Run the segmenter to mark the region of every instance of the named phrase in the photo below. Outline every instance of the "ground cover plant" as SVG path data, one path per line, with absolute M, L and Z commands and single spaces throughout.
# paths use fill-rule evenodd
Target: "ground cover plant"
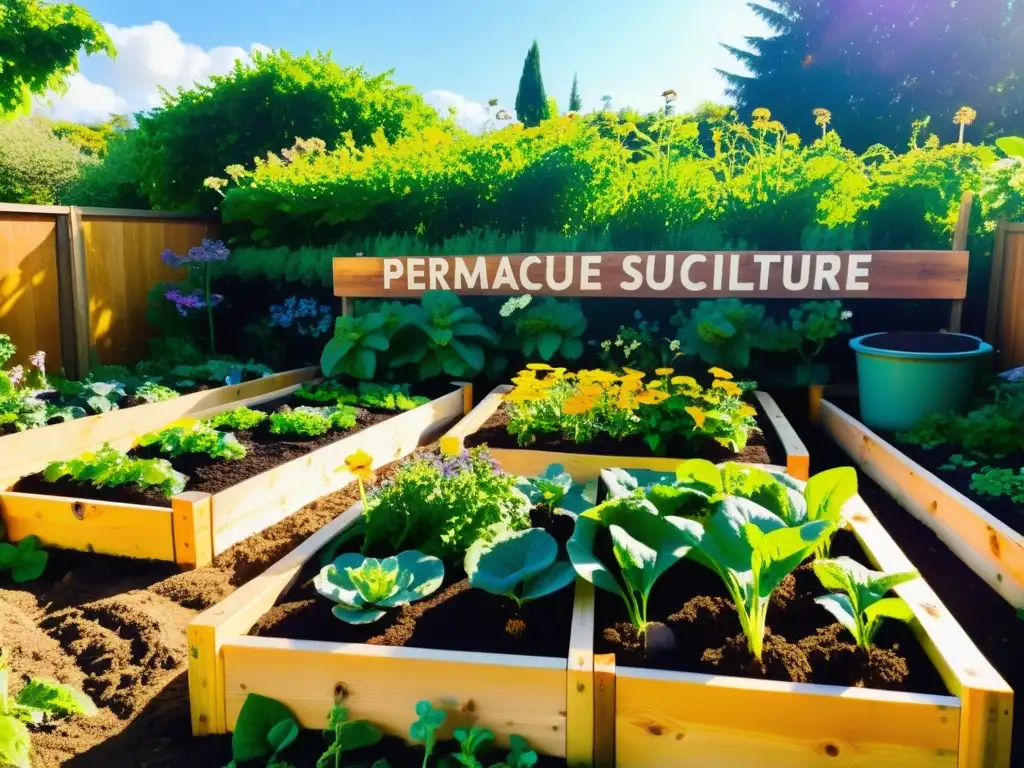
M 571 585 L 576 577 L 565 550 L 576 511 L 587 506 L 588 490 L 574 485 L 558 467 L 553 467 L 541 478 L 520 478 L 501 471 L 484 447 L 449 455 L 429 454 L 401 463 L 388 478 L 365 491 L 362 515 L 306 565 L 306 574 L 253 629 L 254 634 L 334 641 L 550 656 L 566 654 L 572 609 Z M 373 482 L 372 458 L 362 453 L 351 456 L 343 469 L 358 476 L 361 490 Z M 340 622 L 323 621 L 329 610 Z
M 933 692 L 944 690 L 935 670 L 905 625 L 913 616 L 907 604 L 888 593 L 895 586 L 918 577 L 917 573 L 884 574 L 870 569 L 852 534 L 843 529 L 842 507 L 857 493 L 856 471 L 844 466 L 817 474 L 805 483 L 759 468 L 727 463 L 719 466 L 697 459 L 682 463 L 674 476 L 656 472 L 634 478 L 620 469 L 606 487 L 612 496 L 578 516 L 567 550 L 577 573 L 598 586 L 596 652 L 616 652 L 619 665 L 793 681 Z

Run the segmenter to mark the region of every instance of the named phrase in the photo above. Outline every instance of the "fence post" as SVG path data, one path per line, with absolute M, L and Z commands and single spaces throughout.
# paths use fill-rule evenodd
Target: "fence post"
M 973 192 L 964 192 L 961 202 L 952 245 L 952 251 L 961 251 L 966 250 L 969 232 L 970 219 L 973 203 Z M 954 299 L 952 305 L 948 331 L 958 334 L 961 330 L 964 300 L 960 299 Z
M 1001 301 L 1001 287 L 1004 270 L 1004 263 L 1007 220 L 1002 217 L 998 223 L 996 231 L 992 256 L 990 260 L 990 275 L 985 334 L 985 340 L 998 350 L 1000 344 L 997 338 L 997 321 L 999 316 Z
M 62 360 L 66 375 L 72 379 L 81 379 L 88 374 L 90 366 L 89 296 L 86 279 L 85 251 L 80 208 L 70 207 L 69 212 L 58 214 L 56 224 L 56 259 L 58 286 L 58 302 Z

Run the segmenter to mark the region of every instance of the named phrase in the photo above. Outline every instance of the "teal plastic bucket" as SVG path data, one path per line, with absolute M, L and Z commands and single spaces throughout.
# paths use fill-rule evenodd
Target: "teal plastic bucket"
M 993 351 L 992 346 L 977 337 L 964 334 L 933 334 L 937 336 L 960 337 L 960 346 L 967 347 L 972 340 L 976 347 L 954 351 L 919 352 L 878 348 L 865 345 L 865 341 L 888 335 L 894 337 L 900 334 L 874 333 L 852 339 L 849 343 L 856 354 L 861 422 L 870 427 L 894 431 L 910 430 L 924 415 L 935 412 L 963 411 L 969 403 L 973 387 L 982 369 L 982 363 Z M 952 339 L 942 341 L 956 345 Z

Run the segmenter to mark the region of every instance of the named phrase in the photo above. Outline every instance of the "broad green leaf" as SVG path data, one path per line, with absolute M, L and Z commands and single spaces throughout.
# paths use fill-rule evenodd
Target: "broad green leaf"
M 363 562 L 365 558 L 356 553 L 345 553 L 336 558 L 333 562 L 320 570 L 313 580 L 313 586 L 320 595 L 332 601 L 358 607 L 365 603 L 348 572 L 348 568 L 358 568 Z
M 722 476 L 717 466 L 708 460 L 702 459 L 691 459 L 682 462 L 676 469 L 676 479 L 679 483 L 694 487 L 710 496 L 723 493 L 724 489 Z
M 815 602 L 823 607 L 853 635 L 857 637 L 857 623 L 854 609 L 847 595 L 843 594 L 829 594 L 815 598 Z
M 656 578 L 657 551 L 632 536 L 622 527 L 614 524 L 609 527 L 612 540 L 613 552 L 627 585 L 633 590 L 642 594 L 648 594 Z
M 567 360 L 576 360 L 582 356 L 584 351 L 584 345 L 582 340 L 577 337 L 563 337 L 560 351 L 562 356 Z
M 777 529 L 767 533 L 762 533 L 755 527 L 757 534 L 757 540 L 752 553 L 752 571 L 756 575 L 761 597 L 766 599 L 785 577 L 793 571 L 817 546 L 826 537 L 832 532 L 832 522 L 821 520 L 806 523 L 798 527 Z
M 807 504 L 807 516 L 809 520 L 829 520 L 836 523 L 840 520 L 842 508 L 857 492 L 857 471 L 851 467 L 837 467 L 814 475 L 806 483 L 804 494 Z
M 341 745 L 345 751 L 360 749 L 376 745 L 383 737 L 382 731 L 370 722 L 363 720 L 346 722 L 340 728 L 340 739 Z
M 909 623 L 915 618 L 914 613 L 909 604 L 901 598 L 892 597 L 882 599 L 864 609 L 865 616 L 870 623 L 881 618 L 889 618 Z
M 377 331 L 368 334 L 361 339 L 362 345 L 371 349 L 378 351 L 387 351 L 390 345 L 390 341 L 383 331 Z
M 1016 136 L 1007 136 L 996 139 L 995 143 L 998 148 L 1003 151 L 1006 156 L 1024 159 L 1024 138 Z
M 232 738 L 232 757 L 237 764 L 271 755 L 274 750 L 268 739 L 271 732 L 278 723 L 285 720 L 294 720 L 293 714 L 285 705 L 273 699 L 254 693 L 248 693 L 238 716 Z
M 376 370 L 376 355 L 372 349 L 368 348 L 361 348 L 355 352 L 351 367 L 350 373 L 354 378 L 362 380 L 372 380 Z
M 451 340 L 451 348 L 457 352 L 470 370 L 477 372 L 483 368 L 485 360 L 485 356 L 483 348 L 478 344 L 472 342 L 468 343 L 458 337 Z
M 496 595 L 507 594 L 527 579 L 544 571 L 555 561 L 558 551 L 557 543 L 551 535 L 542 529 L 532 528 L 506 534 L 491 542 L 482 539 L 475 542 L 468 551 L 465 558 L 464 567 L 471 585 Z
M 576 576 L 575 570 L 571 562 L 563 560 L 557 560 L 546 569 L 537 574 L 526 579 L 524 583 L 521 598 L 524 602 L 528 600 L 535 600 L 558 591 L 572 584 Z
M 31 743 L 29 730 L 25 724 L 11 716 L 0 715 L 0 765 L 9 764 L 15 768 L 30 768 Z
M 382 618 L 386 615 L 386 611 L 367 608 L 350 608 L 342 604 L 339 604 L 332 607 L 332 614 L 338 619 L 347 623 L 356 625 L 372 623 Z
M 547 332 L 541 334 L 538 339 L 537 350 L 542 360 L 546 362 L 551 360 L 553 356 L 557 353 L 562 341 L 562 336 L 557 333 Z
M 415 550 L 406 550 L 395 556 L 400 574 L 399 582 L 402 588 L 389 598 L 376 602 L 383 607 L 394 607 L 412 602 L 436 591 L 442 584 L 444 577 L 444 564 L 439 558 L 427 555 Z
M 842 558 L 833 560 L 818 558 L 812 564 L 813 570 L 824 588 L 830 590 L 849 591 L 855 588 L 855 584 L 851 578 L 849 570 L 843 567 Z
M 292 717 L 277 722 L 267 735 L 267 740 L 274 754 L 278 754 L 292 744 L 298 736 L 300 731 L 299 725 Z
M 498 336 L 492 329 L 479 323 L 467 323 L 463 322 L 452 328 L 456 336 L 463 339 L 474 339 L 488 342 L 495 345 L 498 341 Z
M 321 368 L 324 375 L 329 377 L 337 375 L 338 372 L 337 365 L 353 347 L 355 343 L 350 339 L 336 336 L 328 341 L 323 350 L 321 356 Z

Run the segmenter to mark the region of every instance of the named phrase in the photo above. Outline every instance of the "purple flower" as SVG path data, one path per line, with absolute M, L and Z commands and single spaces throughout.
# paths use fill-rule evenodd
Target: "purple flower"
M 175 304 L 177 310 L 181 316 L 188 316 L 190 311 L 204 309 L 206 305 L 202 294 L 198 291 L 186 294 L 176 287 L 165 291 L 165 298 Z M 211 301 L 211 304 L 217 304 L 222 297 L 218 297 L 218 302 Z
M 45 373 L 45 361 L 46 355 L 45 351 L 40 350 L 29 357 L 29 363 L 41 372 Z
M 10 369 L 8 373 L 9 378 L 12 385 L 17 386 L 24 380 L 24 369 L 22 365 L 17 365 Z
M 184 255 L 178 255 L 169 249 L 165 249 L 161 255 L 161 260 L 170 267 L 175 268 L 188 264 L 227 260 L 230 255 L 230 251 L 222 241 L 203 238 L 200 245 L 193 247 Z

